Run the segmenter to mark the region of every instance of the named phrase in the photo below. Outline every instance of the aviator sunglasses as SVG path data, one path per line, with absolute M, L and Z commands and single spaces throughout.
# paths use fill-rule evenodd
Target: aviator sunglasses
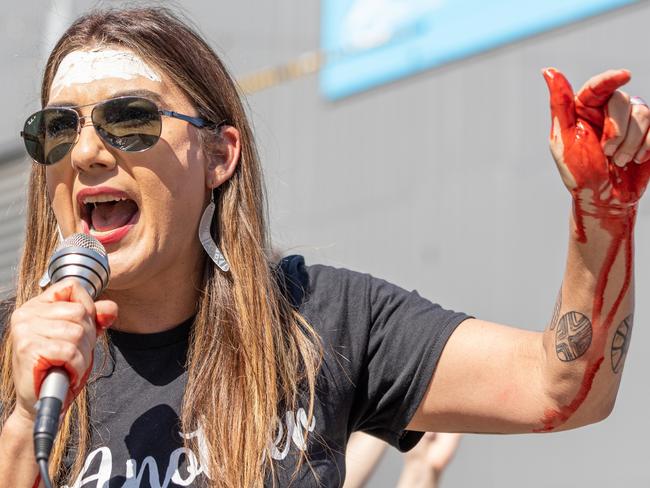
M 160 137 L 162 129 L 162 115 L 186 121 L 199 128 L 217 128 L 222 126 L 226 121 L 217 124 L 200 118 L 160 109 L 156 103 L 146 98 L 138 96 L 124 96 L 106 100 L 96 104 L 92 110 L 90 117 L 92 124 L 99 135 L 110 146 L 126 152 L 142 152 L 154 146 Z M 65 157 L 76 143 L 87 116 L 82 116 L 72 107 L 48 107 L 33 114 L 26 120 L 23 130 L 20 134 L 23 139 L 27 152 L 35 162 L 45 165 L 52 165 Z M 77 108 L 93 105 L 89 104 Z

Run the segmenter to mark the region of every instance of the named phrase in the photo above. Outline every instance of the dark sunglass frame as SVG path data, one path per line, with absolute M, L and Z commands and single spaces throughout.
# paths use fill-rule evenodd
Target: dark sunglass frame
M 97 103 L 72 107 L 47 107 L 29 116 L 20 135 L 23 139 L 27 152 L 34 161 L 43 165 L 52 165 L 62 160 L 71 150 L 77 142 L 82 128 L 85 124 L 85 119 L 90 118 L 95 129 L 104 142 L 112 147 L 127 152 L 140 152 L 148 150 L 158 142 L 162 129 L 162 116 L 176 118 L 187 122 L 198 128 L 208 128 L 215 129 L 224 125 L 226 121 L 215 123 L 199 117 L 195 117 L 173 111 L 161 109 L 154 101 L 142 96 L 124 96 L 110 99 Z M 153 120 L 156 124 L 153 128 L 153 133 L 138 133 L 125 136 L 120 136 L 110 133 L 107 128 L 115 128 L 105 121 L 100 121 L 96 119 L 97 110 L 106 110 L 115 105 L 124 104 L 122 108 L 129 109 L 128 102 L 141 103 L 139 109 L 143 109 L 142 102 L 147 110 L 141 113 L 158 118 Z M 75 133 L 74 140 L 66 140 L 56 146 L 45 155 L 46 126 L 41 128 L 43 120 L 47 114 L 66 115 L 70 117 L 68 130 L 72 130 L 73 124 Z M 76 109 L 94 105 L 90 116 L 81 116 Z M 35 133 L 27 129 L 38 119 L 39 128 Z M 131 138 L 128 143 L 124 141 L 127 137 Z

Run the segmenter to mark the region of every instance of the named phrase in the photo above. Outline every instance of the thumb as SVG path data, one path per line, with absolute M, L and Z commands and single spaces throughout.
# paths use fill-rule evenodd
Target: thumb
M 554 68 L 547 68 L 542 71 L 549 91 L 551 116 L 554 124 L 557 120 L 562 131 L 574 127 L 576 120 L 574 94 L 570 84 L 563 74 Z
M 98 330 L 104 330 L 112 326 L 118 317 L 118 307 L 116 303 L 110 300 L 100 300 L 95 303 L 96 314 L 95 319 Z

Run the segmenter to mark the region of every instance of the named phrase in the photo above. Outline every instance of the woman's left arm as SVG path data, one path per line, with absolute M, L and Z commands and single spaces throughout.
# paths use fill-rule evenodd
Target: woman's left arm
M 575 96 L 567 80 L 556 70 L 548 69 L 543 72 L 550 91 L 552 117 L 551 150 L 563 180 L 573 198 L 567 265 L 551 322 L 543 333 L 532 332 L 474 319 L 464 321 L 449 339 L 424 398 L 409 425 L 409 430 L 469 432 L 542 432 L 574 428 L 604 419 L 613 408 L 631 335 L 634 300 L 633 260 L 633 232 L 638 200 L 643 193 L 650 177 L 650 163 L 641 163 L 647 159 L 650 112 L 644 103 L 617 90 L 631 78 L 627 70 L 609 71 L 593 78 Z

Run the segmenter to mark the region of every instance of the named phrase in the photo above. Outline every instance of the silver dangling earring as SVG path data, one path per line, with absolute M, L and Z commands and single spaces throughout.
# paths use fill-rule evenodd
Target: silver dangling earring
M 200 222 L 198 234 L 201 243 L 204 249 L 212 261 L 224 272 L 228 272 L 230 268 L 228 263 L 212 237 L 211 231 L 211 227 L 216 207 L 214 200 L 214 191 L 211 191 L 211 199 L 202 216 Z

